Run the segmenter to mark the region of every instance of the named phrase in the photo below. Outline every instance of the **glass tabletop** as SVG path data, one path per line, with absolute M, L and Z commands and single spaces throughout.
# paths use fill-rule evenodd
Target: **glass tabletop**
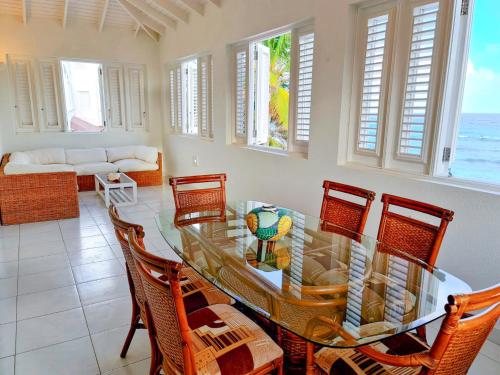
M 253 201 L 228 202 L 224 207 L 201 206 L 184 212 L 164 209 L 156 218 L 160 231 L 167 242 L 184 261 L 207 280 L 247 307 L 269 319 L 278 325 L 314 343 L 332 347 L 354 347 L 378 341 L 383 338 L 411 330 L 443 316 L 447 295 L 469 292 L 470 288 L 466 283 L 444 271 L 430 266 L 406 254 L 378 243 L 375 239 L 355 233 L 292 210 L 285 209 L 292 222 L 292 227 L 284 237 L 274 243 L 258 240 L 247 227 L 246 216 L 249 211 L 266 204 Z

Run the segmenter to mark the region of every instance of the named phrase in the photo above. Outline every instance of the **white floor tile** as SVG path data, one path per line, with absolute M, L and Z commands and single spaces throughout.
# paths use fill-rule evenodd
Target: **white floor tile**
M 81 214 L 80 218 L 68 219 L 62 220 L 58 223 L 62 231 L 75 229 L 76 231 L 76 228 L 82 228 L 95 226 L 97 225 L 91 216 L 84 217 L 83 218 Z
M 17 225 L 10 225 L 6 226 L 0 226 L 0 237 L 5 237 L 18 236 L 19 234 L 20 229 L 18 228 L 21 226 Z
M 43 375 L 95 375 L 99 374 L 99 369 L 93 351 L 89 336 L 79 339 L 70 341 L 17 355 L 15 367 L 16 374 Z
M 496 375 L 500 374 L 500 362 L 495 361 L 481 354 L 479 354 L 475 361 L 472 365 L 467 375 Z
M 20 295 L 34 293 L 74 285 L 75 283 L 73 277 L 72 271 L 70 267 L 66 267 L 50 271 L 24 276 L 19 278 L 18 289 L 18 294 Z
M 106 240 L 101 234 L 97 236 L 85 237 L 75 238 L 67 241 L 66 244 L 68 251 L 73 251 L 89 249 L 94 248 L 107 246 L 108 244 Z
M 39 244 L 43 242 L 55 242 L 57 241 L 62 242 L 62 236 L 58 225 L 56 230 L 46 231 L 47 232 L 33 233 L 25 234 L 21 233 L 20 242 L 20 247 Z
M 490 341 L 486 341 L 482 348 L 481 349 L 481 354 L 482 354 L 490 359 L 495 361 L 500 362 L 500 345 L 498 345 Z
M 17 261 L 19 252 L 18 247 L 14 247 L 12 248 L 8 248 L 6 249 L 0 248 L 0 262 L 10 262 Z
M 128 332 L 128 327 L 124 327 L 113 330 L 103 332 L 91 336 L 99 366 L 102 372 L 110 371 L 124 366 L 128 364 L 137 362 L 145 359 L 150 356 L 150 344 L 146 330 L 137 330 L 126 357 L 122 359 L 119 355 L 124 341 Z
M 90 333 L 93 334 L 125 326 L 129 326 L 131 318 L 131 300 L 129 296 L 117 299 L 111 300 L 95 304 L 84 306 L 85 314 Z
M 104 373 L 104 375 L 144 375 L 149 374 L 150 366 L 150 359 L 147 359 L 114 370 L 113 371 Z
M 74 286 L 67 287 L 41 292 L 19 296 L 17 306 L 17 319 L 21 320 L 58 312 L 75 308 L 80 307 L 80 302 L 76 287 Z
M 68 256 L 73 267 L 81 265 L 86 264 L 108 260 L 111 260 L 115 258 L 115 255 L 109 246 L 101 247 L 83 250 L 74 251 L 68 252 Z
M 11 322 L 15 322 L 16 320 L 16 305 L 17 297 L 13 297 L 11 298 L 1 299 L 0 302 L 0 324 L 10 323 Z
M 14 323 L 4 324 L 0 325 L 0 358 L 11 356 L 15 354 L 16 338 L 16 323 L 12 322 Z M 1 375 L 2 374 L 0 370 Z
M 12 357 L 8 357 L 0 359 L 0 374 L 5 375 L 14 375 L 14 356 L 10 356 Z
M 6 249 L 17 248 L 19 245 L 19 236 L 11 236 L 9 237 L 0 237 L 0 249 Z
M 91 263 L 73 267 L 73 271 L 74 277 L 77 283 L 82 283 L 86 282 L 120 275 L 125 273 L 125 270 L 120 263 L 115 259 L 104 261 L 93 263 Z
M 39 222 L 33 223 L 21 224 L 20 228 L 20 232 L 21 236 L 27 234 L 42 233 L 52 231 L 56 231 L 59 229 L 58 222 L 56 221 L 48 221 L 44 222 Z
M 17 277 L 11 277 L 13 278 L 4 279 L 0 279 L 0 299 L 12 297 L 15 297 L 17 294 Z
M 71 227 L 63 229 L 62 230 L 62 235 L 65 240 L 71 240 L 69 239 L 88 237 L 94 236 L 102 234 L 98 226 L 96 224 L 95 226 L 81 227 L 80 226 L 76 227 Z
M 19 261 L 19 277 L 27 275 L 40 273 L 58 269 L 63 268 L 69 267 L 70 265 L 68 257 L 66 253 L 62 253 L 41 257 L 25 259 Z
M 113 277 L 84 283 L 77 285 L 78 291 L 83 305 L 87 305 L 118 298 L 130 295 L 127 278 L 124 274 L 123 276 Z
M 56 344 L 74 339 L 83 337 L 89 334 L 82 308 L 62 312 L 25 320 L 18 322 L 17 327 L 17 337 L 16 352 L 20 353 Z
M 13 277 L 17 277 L 18 269 L 18 262 L 16 261 L 14 262 L 0 262 L 0 279 L 10 278 Z
M 19 251 L 19 258 L 22 259 L 51 255 L 61 253 L 65 253 L 66 249 L 64 242 L 61 239 L 53 241 L 47 242 L 35 243 L 28 245 L 21 245 Z

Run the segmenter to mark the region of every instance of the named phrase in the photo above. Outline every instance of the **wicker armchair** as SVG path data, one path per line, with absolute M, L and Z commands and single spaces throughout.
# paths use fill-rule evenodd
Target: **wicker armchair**
M 320 217 L 323 222 L 322 229 L 338 232 L 342 232 L 342 229 L 348 229 L 343 233 L 338 234 L 347 234 L 350 238 L 354 233 L 362 234 L 366 223 L 371 204 L 375 197 L 375 192 L 352 186 L 326 180 L 323 183 L 324 192 L 321 210 Z M 331 196 L 329 191 L 334 191 L 359 197 L 364 199 L 364 204 L 355 203 L 338 197 Z
M 225 174 L 209 174 L 211 175 L 206 175 L 179 177 L 172 177 L 169 179 L 169 183 L 172 187 L 176 210 L 185 210 L 193 207 L 208 206 L 225 206 L 226 200 L 225 188 L 226 176 Z M 216 183 L 220 185 L 217 187 L 206 187 L 198 189 L 188 189 L 182 190 L 178 188 L 183 185 L 200 184 L 209 184 L 211 183 Z
M 230 305 L 213 305 L 187 314 L 181 292 L 180 273 L 183 266 L 176 262 L 160 258 L 145 251 L 132 228 L 128 235 L 131 251 L 136 263 L 136 267 L 140 275 L 146 298 L 146 316 L 149 335 L 152 347 L 151 374 L 159 374 L 162 369 L 167 374 L 210 374 L 215 373 L 236 375 L 241 374 L 265 374 L 277 370 L 280 375 L 283 370 L 283 352 L 257 325 Z M 154 275 L 161 274 L 160 278 Z
M 120 219 L 116 208 L 112 204 L 108 211 L 111 220 L 114 226 L 116 236 L 121 246 L 126 262 L 126 268 L 129 287 L 132 303 L 132 314 L 130 328 L 121 352 L 121 358 L 125 357 L 136 330 L 147 328 L 145 304 L 145 295 L 141 280 L 136 267 L 129 247 L 128 236 L 128 232 L 131 228 L 136 235 L 136 241 L 142 245 L 145 234 L 142 226 L 126 222 Z M 230 303 L 231 299 L 224 294 L 202 280 L 201 277 L 189 268 L 183 268 L 181 281 L 181 285 L 183 292 L 184 303 L 187 310 L 191 312 L 209 305 L 216 304 Z
M 465 375 L 469 369 L 500 316 L 500 283 L 491 288 L 465 295 L 449 296 L 448 303 L 445 307 L 446 315 L 439 332 L 433 345 L 422 350 L 422 342 L 419 348 L 392 347 L 383 344 L 342 350 L 325 348 L 316 353 L 316 363 L 318 372 L 330 374 L 335 373 L 345 373 L 345 366 L 350 366 L 350 373 L 363 374 L 368 373 L 393 374 Z M 353 338 L 340 329 L 338 331 L 347 342 Z M 469 316 L 469 312 L 475 311 L 487 309 L 475 316 Z M 408 338 L 410 334 L 402 334 L 398 338 L 400 342 Z M 335 322 L 324 320 L 324 324 L 335 325 Z

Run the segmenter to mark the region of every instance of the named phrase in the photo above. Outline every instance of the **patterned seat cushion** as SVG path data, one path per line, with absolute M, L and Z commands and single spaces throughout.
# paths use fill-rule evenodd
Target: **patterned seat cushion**
M 209 306 L 196 311 L 188 315 L 188 322 L 190 327 L 194 350 L 195 364 L 198 374 L 223 375 L 247 374 L 282 357 L 283 351 L 255 323 L 231 306 L 218 304 Z
M 367 374 L 374 375 L 410 375 L 417 374 L 421 371 L 421 367 L 395 367 L 382 364 L 359 352 L 354 349 L 343 349 L 323 348 L 315 354 L 315 361 L 317 366 L 327 374 L 358 375 L 363 375 Z M 421 352 L 429 349 L 428 345 L 424 343 L 414 335 L 410 333 L 406 333 L 401 335 L 390 337 L 372 346 L 380 352 L 396 355 L 404 355 Z

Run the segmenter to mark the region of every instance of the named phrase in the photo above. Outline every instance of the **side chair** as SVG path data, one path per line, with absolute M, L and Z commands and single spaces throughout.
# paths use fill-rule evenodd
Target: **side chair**
M 189 176 L 179 177 L 172 177 L 169 179 L 169 183 L 173 191 L 174 201 L 176 210 L 182 210 L 194 207 L 209 206 L 225 206 L 226 201 L 225 184 L 227 179 L 226 174 L 210 174 L 208 175 Z M 214 183 L 219 186 L 213 187 L 191 188 L 184 189 L 184 185 L 203 184 L 212 184 Z

